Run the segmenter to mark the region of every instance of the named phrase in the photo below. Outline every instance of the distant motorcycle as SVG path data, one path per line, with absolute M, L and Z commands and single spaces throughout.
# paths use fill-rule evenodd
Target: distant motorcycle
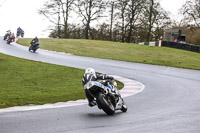
M 23 31 L 20 27 L 18 28 L 17 29 L 17 37 L 20 37 L 20 34 L 23 39 L 24 35 L 24 29 Z
M 36 51 L 39 47 L 39 43 L 35 43 L 32 45 L 31 46 L 30 44 L 29 51 L 37 52 Z
M 98 82 L 96 81 L 92 81 L 88 82 L 85 86 L 85 89 L 88 89 L 89 93 L 96 99 L 96 101 L 98 108 L 103 110 L 107 115 L 112 115 L 114 114 L 116 110 L 121 110 L 122 112 L 126 112 L 127 110 L 127 106 L 126 104 L 119 93 L 118 89 L 116 88 L 118 83 L 114 82 L 114 85 L 107 85 L 105 84 L 109 81 L 105 80 L 103 80 Z
M 15 36 L 16 35 L 12 34 L 8 36 L 7 37 L 7 44 L 11 44 L 10 43 L 15 41 Z
M 23 39 L 24 35 L 24 31 L 22 29 L 21 31 L 17 31 L 17 37 L 20 37 L 20 34 Z

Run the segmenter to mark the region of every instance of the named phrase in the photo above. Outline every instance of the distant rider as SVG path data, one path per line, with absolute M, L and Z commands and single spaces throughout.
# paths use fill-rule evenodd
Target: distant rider
M 17 29 L 17 36 L 20 36 L 21 32 L 21 28 L 19 26 Z
M 37 35 L 30 43 L 32 47 L 34 44 L 39 42 L 39 39 L 37 37 Z
M 92 68 L 88 68 L 85 70 L 85 74 L 83 76 L 82 81 L 82 85 L 84 86 L 90 81 L 104 80 L 108 79 L 112 80 L 115 79 L 111 76 L 108 76 L 104 74 L 105 75 L 100 75 L 96 74 L 95 70 Z M 90 108 L 91 107 L 96 105 L 96 103 L 94 99 L 90 94 L 86 88 L 85 90 L 85 94 L 88 100 Z
M 13 32 L 10 36 L 10 40 L 11 38 L 13 43 L 15 40 L 15 34 Z
M 22 38 L 24 35 L 24 30 L 22 30 L 19 26 L 17 29 L 17 36 L 20 36 L 20 34 Z
M 4 41 L 5 40 L 11 35 L 11 31 L 9 30 L 7 31 L 6 32 L 6 33 L 4 37 Z

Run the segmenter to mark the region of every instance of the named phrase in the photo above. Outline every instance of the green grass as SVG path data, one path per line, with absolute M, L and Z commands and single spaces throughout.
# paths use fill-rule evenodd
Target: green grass
M 40 104 L 60 102 L 65 102 L 65 101 L 81 99 L 85 98 L 84 90 L 81 83 L 82 77 L 84 70 L 77 69 L 68 67 L 55 65 L 27 60 L 1 54 L 0 55 L 0 108 L 4 108 L 14 106 L 34 104 L 40 105 Z M 119 88 L 123 87 L 122 83 L 118 82 Z
M 153 47 L 142 45 L 124 43 L 120 43 L 108 41 L 85 40 L 83 39 L 54 39 L 48 38 L 50 39 L 39 39 L 40 43 L 40 47 L 43 49 L 58 51 L 69 53 L 76 55 L 92 57 L 110 59 L 124 61 L 141 63 L 158 65 L 175 67 L 191 69 L 196 69 L 200 70 L 200 55 L 199 53 L 191 52 L 189 51 L 176 49 L 163 47 L 159 48 L 160 47 Z M 24 45 L 29 46 L 31 39 L 19 39 L 21 40 L 21 44 Z

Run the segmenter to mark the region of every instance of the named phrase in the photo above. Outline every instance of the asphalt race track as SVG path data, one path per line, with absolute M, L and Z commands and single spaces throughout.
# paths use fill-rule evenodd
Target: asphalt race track
M 128 106 L 128 112 L 122 114 L 119 110 L 114 116 L 108 116 L 102 111 L 96 108 L 98 107 L 91 108 L 86 105 L 84 105 L 51 109 L 46 109 L 30 111 L 0 113 L 0 133 L 87 133 L 147 133 L 200 133 L 200 71 L 150 65 L 117 61 L 77 56 L 47 51 L 39 49 L 36 53 L 29 52 L 27 47 L 22 46 L 11 43 L 9 46 L 0 36 L 0 52 L 5 54 L 27 59 L 62 65 L 84 69 L 88 67 L 93 67 L 99 72 L 121 76 L 139 81 L 145 85 L 145 89 L 141 93 L 125 98 L 125 100 Z

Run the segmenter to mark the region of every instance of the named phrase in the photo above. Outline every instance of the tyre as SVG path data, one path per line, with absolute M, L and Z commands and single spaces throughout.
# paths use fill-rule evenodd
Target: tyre
M 103 94 L 101 93 L 103 92 L 99 92 L 97 95 L 96 99 L 97 99 L 98 106 L 100 106 L 101 110 L 102 108 L 104 112 L 108 115 L 113 115 L 115 112 L 115 108 L 111 101 L 110 101 L 109 97 L 107 97 Z
M 32 48 L 33 52 L 36 52 L 37 48 L 36 50 L 36 47 L 33 46 Z
M 8 39 L 7 44 L 10 44 L 11 41 L 9 40 Z

